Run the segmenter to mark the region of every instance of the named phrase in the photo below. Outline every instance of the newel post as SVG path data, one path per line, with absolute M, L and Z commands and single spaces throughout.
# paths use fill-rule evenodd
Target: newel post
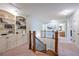
M 29 49 L 31 49 L 31 31 L 29 31 Z
M 37 32 L 33 31 L 33 49 L 34 53 L 36 50 L 36 39 L 35 41 L 36 37 L 36 33 Z
M 56 31 L 55 34 L 55 51 L 58 56 L 58 31 Z

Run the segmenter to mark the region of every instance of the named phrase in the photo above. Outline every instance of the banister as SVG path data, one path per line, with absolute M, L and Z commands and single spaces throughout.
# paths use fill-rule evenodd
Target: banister
M 36 39 L 40 41 L 41 43 L 45 45 L 41 40 L 36 37 Z
M 37 51 L 36 50 L 36 40 L 35 39 L 36 33 L 37 32 L 33 31 L 33 52 Z
M 31 49 L 31 31 L 29 31 L 29 49 Z
M 34 32 L 32 34 L 30 30 L 29 33 L 29 49 L 32 49 L 34 53 L 36 50 L 36 38 L 38 41 L 38 43 L 42 43 L 40 44 L 40 47 L 43 47 L 41 45 L 42 44 L 44 46 L 44 50 L 46 53 L 46 44 L 44 44 L 41 40 L 36 37 L 36 31 L 32 31 Z M 31 37 L 33 34 L 33 40 L 32 42 L 32 37 Z M 33 46 L 32 44 L 33 42 Z
M 44 45 L 45 50 L 44 50 L 46 53 L 46 44 L 41 41 L 41 40 L 36 37 L 37 40 Z
M 55 51 L 58 56 L 58 31 L 56 31 L 55 34 Z

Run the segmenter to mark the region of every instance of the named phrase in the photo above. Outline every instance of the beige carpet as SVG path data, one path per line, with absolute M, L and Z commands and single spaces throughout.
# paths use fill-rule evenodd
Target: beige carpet
M 0 56 L 47 56 L 47 54 L 36 51 L 35 53 L 32 51 L 28 49 L 28 43 L 26 43 L 22 45 L 15 48 L 11 49 L 10 50 L 3 53 L 0 53 Z M 79 56 L 79 48 L 74 44 L 64 39 L 59 39 L 59 47 L 58 52 L 59 50 L 59 56 Z
M 59 42 L 59 55 L 62 56 L 79 56 L 79 47 L 78 47 L 73 43 L 69 41 L 68 41 L 65 39 L 60 39 Z
M 2 53 L 0 53 L 0 56 L 46 56 L 46 54 L 36 51 L 35 53 L 31 50 L 28 49 L 28 44 L 26 43 L 22 45 L 15 48 L 14 48 Z

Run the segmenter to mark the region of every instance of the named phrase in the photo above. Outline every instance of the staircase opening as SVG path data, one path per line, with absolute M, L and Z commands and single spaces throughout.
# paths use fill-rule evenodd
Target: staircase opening
M 51 56 L 57 56 L 58 55 L 58 31 L 57 31 L 54 33 L 54 39 L 52 39 L 52 41 L 54 40 L 54 42 L 53 41 L 51 46 L 53 46 L 54 48 L 52 48 L 51 49 L 49 48 L 49 49 L 47 48 L 48 43 L 45 42 L 46 38 L 44 37 L 44 38 L 38 38 L 38 37 L 36 37 L 36 31 L 29 31 L 29 49 L 31 49 L 33 52 L 39 51 L 39 52 L 41 52 Z M 44 40 L 44 41 L 43 41 Z M 54 45 L 54 46 L 53 45 Z

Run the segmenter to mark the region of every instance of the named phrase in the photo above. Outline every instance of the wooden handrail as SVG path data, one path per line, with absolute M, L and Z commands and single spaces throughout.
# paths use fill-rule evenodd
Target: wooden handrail
M 56 31 L 55 34 L 55 51 L 58 56 L 58 31 Z
M 41 40 L 36 37 L 37 40 L 41 42 L 41 43 L 45 45 Z

